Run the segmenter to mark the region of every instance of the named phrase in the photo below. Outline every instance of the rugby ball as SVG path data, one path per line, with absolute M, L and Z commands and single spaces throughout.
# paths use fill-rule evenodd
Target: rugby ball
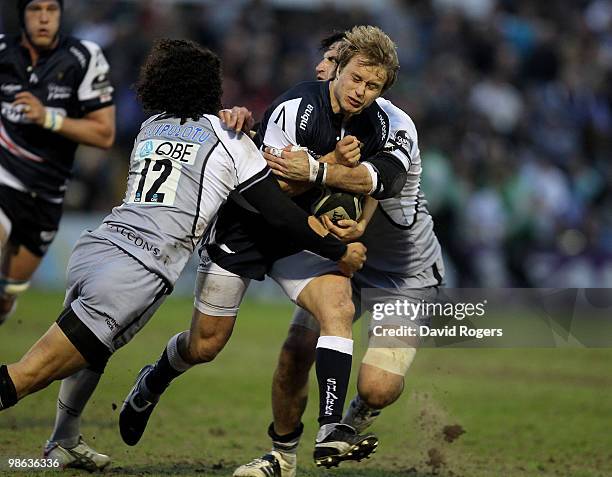
M 363 195 L 355 194 L 332 189 L 325 187 L 321 190 L 321 194 L 312 207 L 312 212 L 314 216 L 319 217 L 325 215 L 329 217 L 336 224 L 339 220 L 350 219 L 357 221 L 361 217 L 364 197 Z

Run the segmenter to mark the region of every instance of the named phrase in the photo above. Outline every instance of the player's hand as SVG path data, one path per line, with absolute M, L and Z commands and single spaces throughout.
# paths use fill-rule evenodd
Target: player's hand
M 347 250 L 343 257 L 338 262 L 339 271 L 350 278 L 354 273 L 362 268 L 366 260 L 366 248 L 362 243 L 356 242 L 347 245 Z
M 307 151 L 303 150 L 290 150 L 295 146 L 287 146 L 282 149 L 265 147 L 263 155 L 269 166 L 277 176 L 296 181 L 308 182 L 310 175 L 310 165 Z
M 334 153 L 336 163 L 342 165 L 349 167 L 354 167 L 358 165 L 361 157 L 361 150 L 360 148 L 361 144 L 355 136 L 349 135 L 341 139 L 337 144 Z
M 244 132 L 249 134 L 255 122 L 251 111 L 244 107 L 235 106 L 231 109 L 224 109 L 219 111 L 218 115 L 221 120 L 228 129 L 232 129 L 238 132 Z
M 355 242 L 357 240 L 362 236 L 365 231 L 365 224 L 349 219 L 345 219 L 339 220 L 335 225 L 328 216 L 324 215 L 321 217 L 325 227 L 334 235 L 339 238 L 342 242 L 347 243 Z
M 22 105 L 24 116 L 31 122 L 40 126 L 44 125 L 46 113 L 46 109 L 39 99 L 32 94 L 33 93 L 23 91 L 16 94 L 13 106 Z

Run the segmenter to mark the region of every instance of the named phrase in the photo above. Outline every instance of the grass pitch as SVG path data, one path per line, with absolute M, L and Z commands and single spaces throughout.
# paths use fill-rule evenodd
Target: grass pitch
M 373 428 L 382 442 L 373 458 L 359 464 L 347 463 L 331 472 L 316 468 L 311 460 L 312 444 L 316 430 L 317 392 L 312 380 L 310 402 L 304 420 L 306 428 L 299 455 L 299 476 L 386 477 L 421 477 L 433 475 L 450 477 L 541 476 L 603 477 L 612 475 L 612 350 L 557 349 L 545 350 L 420 350 L 407 378 L 405 393 L 397 403 L 385 410 Z M 131 448 L 124 445 L 118 433 L 118 413 L 122 401 L 142 365 L 154 361 L 171 335 L 187 327 L 191 316 L 191 300 L 170 298 L 146 328 L 112 359 L 98 389 L 84 415 L 82 434 L 92 446 L 114 457 L 109 475 L 231 476 L 234 468 L 268 450 L 266 430 L 271 418 L 269 399 L 272 371 L 290 316 L 291 306 L 248 303 L 242 309 L 231 341 L 215 362 L 189 371 L 164 395 L 139 446 Z M 38 458 L 52 427 L 58 383 L 23 401 L 16 407 L 0 414 L 0 475 L 14 475 L 5 465 L 9 457 Z M 45 294 L 32 291 L 23 296 L 17 314 L 0 329 L 0 362 L 15 361 L 44 332 L 60 311 L 62 299 L 60 294 Z M 459 426 L 466 432 L 451 442 L 455 429 L 444 426 Z M 57 473 L 29 471 L 25 474 L 52 475 Z M 74 470 L 67 475 L 88 475 Z

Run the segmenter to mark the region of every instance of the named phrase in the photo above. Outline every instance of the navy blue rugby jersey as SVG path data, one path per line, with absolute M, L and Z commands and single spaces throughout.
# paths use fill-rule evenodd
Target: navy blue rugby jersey
M 337 142 L 346 135 L 354 135 L 363 143 L 361 158 L 368 158 L 389 149 L 390 139 L 390 115 L 385 111 L 383 103 L 377 101 L 360 113 L 343 122 L 342 114 L 334 114 L 330 101 L 329 82 L 312 81 L 298 84 L 279 97 L 267 110 L 254 140 L 260 148 L 265 146 L 282 147 L 289 144 L 307 147 L 313 157 L 318 158 L 334 150 Z M 208 255 L 218 265 L 236 274 L 261 280 L 271 263 L 277 259 L 297 252 L 293 244 L 287 243 L 286 238 L 269 227 L 255 211 L 249 209 L 249 205 L 241 199 L 229 200 L 221 209 L 218 217 L 205 242 Z M 304 208 L 308 208 L 313 198 L 313 191 L 293 199 Z M 410 166 L 410 158 L 406 155 L 399 160 L 407 171 Z
M 0 35 L 0 182 L 20 190 L 36 194 L 42 198 L 55 202 L 61 202 L 71 173 L 76 149 L 78 144 L 58 134 L 31 123 L 24 117 L 23 106 L 12 106 L 17 93 L 27 91 L 37 97 L 45 107 L 55 109 L 65 116 L 78 119 L 93 111 L 113 104 L 113 89 L 109 80 L 109 66 L 99 46 L 89 41 L 82 41 L 72 37 L 61 37 L 58 47 L 47 53 L 41 55 L 36 65 L 32 65 L 28 51 L 20 45 L 20 38 Z

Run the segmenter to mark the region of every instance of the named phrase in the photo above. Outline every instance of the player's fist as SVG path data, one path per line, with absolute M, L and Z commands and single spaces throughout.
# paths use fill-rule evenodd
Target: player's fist
M 248 134 L 255 123 L 253 116 L 251 111 L 244 107 L 235 106 L 231 109 L 224 109 L 218 112 L 218 116 L 228 129 L 232 129 L 238 132 L 242 131 Z
M 45 121 L 46 113 L 46 109 L 39 99 L 29 92 L 23 91 L 16 94 L 13 104 L 15 106 L 21 105 L 25 117 L 33 123 L 43 127 Z
M 334 153 L 336 163 L 342 165 L 349 167 L 354 167 L 359 164 L 361 156 L 361 152 L 360 148 L 361 144 L 355 136 L 349 135 L 341 139 L 337 144 Z
M 361 269 L 366 260 L 366 248 L 362 243 L 356 242 L 347 245 L 347 250 L 342 258 L 338 262 L 339 269 L 345 276 L 352 277 L 353 273 Z

